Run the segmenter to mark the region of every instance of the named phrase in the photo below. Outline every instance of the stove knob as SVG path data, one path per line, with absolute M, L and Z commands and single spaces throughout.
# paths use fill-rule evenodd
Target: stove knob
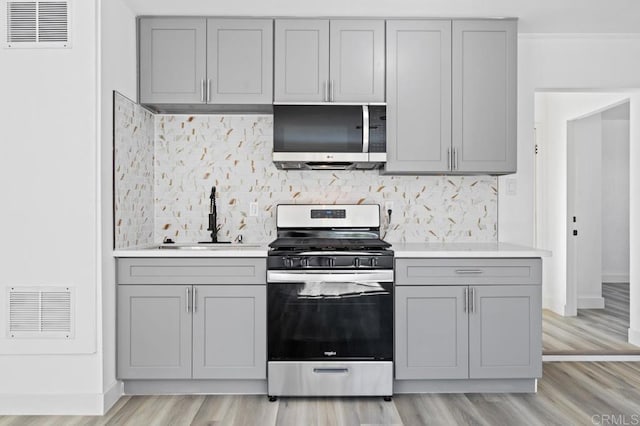
M 292 259 L 288 258 L 283 258 L 283 263 L 285 268 L 291 268 L 293 267 L 293 263 Z
M 359 268 L 361 267 L 361 262 L 360 258 L 356 257 L 354 260 L 354 267 Z
M 330 267 L 334 267 L 335 265 L 335 258 L 329 258 L 329 265 Z
M 301 258 L 300 261 L 300 265 L 303 267 L 309 267 L 310 263 L 309 258 Z
M 374 267 L 378 266 L 378 259 L 376 258 L 371 258 L 371 266 Z

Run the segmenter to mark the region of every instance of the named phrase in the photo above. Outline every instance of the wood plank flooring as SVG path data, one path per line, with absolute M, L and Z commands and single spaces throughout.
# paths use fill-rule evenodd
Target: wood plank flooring
M 492 425 L 570 425 L 637 424 L 640 419 L 640 363 L 593 362 L 589 363 L 544 363 L 543 378 L 539 381 L 538 394 L 424 394 L 396 395 L 391 403 L 379 398 L 281 398 L 276 402 L 269 402 L 266 396 L 142 396 L 124 397 L 103 417 L 43 416 L 0 417 L 0 426 L 149 425 L 203 425 L 214 426 L 229 425 L 290 426 L 337 425 L 353 426 L 366 425 Z M 618 423 L 604 422 L 602 415 L 614 416 Z
M 548 310 L 543 310 L 543 354 L 557 354 L 640 354 L 640 347 L 628 343 L 627 338 L 629 323 L 629 284 L 619 284 L 603 283 L 603 296 L 605 300 L 605 309 L 579 309 L 577 317 L 564 317 Z

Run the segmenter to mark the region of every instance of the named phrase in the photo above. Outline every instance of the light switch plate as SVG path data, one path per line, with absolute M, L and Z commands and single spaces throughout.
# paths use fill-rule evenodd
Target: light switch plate
M 251 202 L 249 206 L 249 216 L 252 217 L 257 217 L 258 215 L 259 206 L 257 202 Z

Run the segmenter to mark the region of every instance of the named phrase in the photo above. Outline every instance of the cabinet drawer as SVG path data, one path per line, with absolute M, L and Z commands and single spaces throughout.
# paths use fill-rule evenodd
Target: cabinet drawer
M 190 285 L 205 284 L 266 284 L 266 258 L 123 258 L 117 260 L 117 284 L 186 284 Z
M 429 259 L 396 259 L 395 263 L 396 285 L 478 285 L 487 284 L 532 285 L 541 284 L 541 258 L 524 258 L 520 259 L 506 258 L 483 258 L 479 259 L 469 258 L 431 258 Z

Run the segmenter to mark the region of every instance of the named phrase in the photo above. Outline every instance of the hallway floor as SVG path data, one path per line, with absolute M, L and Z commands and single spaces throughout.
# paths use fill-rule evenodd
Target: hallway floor
M 548 310 L 543 310 L 543 351 L 544 355 L 573 354 L 636 354 L 640 355 L 640 347 L 632 345 L 627 342 L 629 323 L 629 283 L 603 283 L 603 296 L 605 300 L 605 309 L 579 309 L 577 317 L 564 317 Z

